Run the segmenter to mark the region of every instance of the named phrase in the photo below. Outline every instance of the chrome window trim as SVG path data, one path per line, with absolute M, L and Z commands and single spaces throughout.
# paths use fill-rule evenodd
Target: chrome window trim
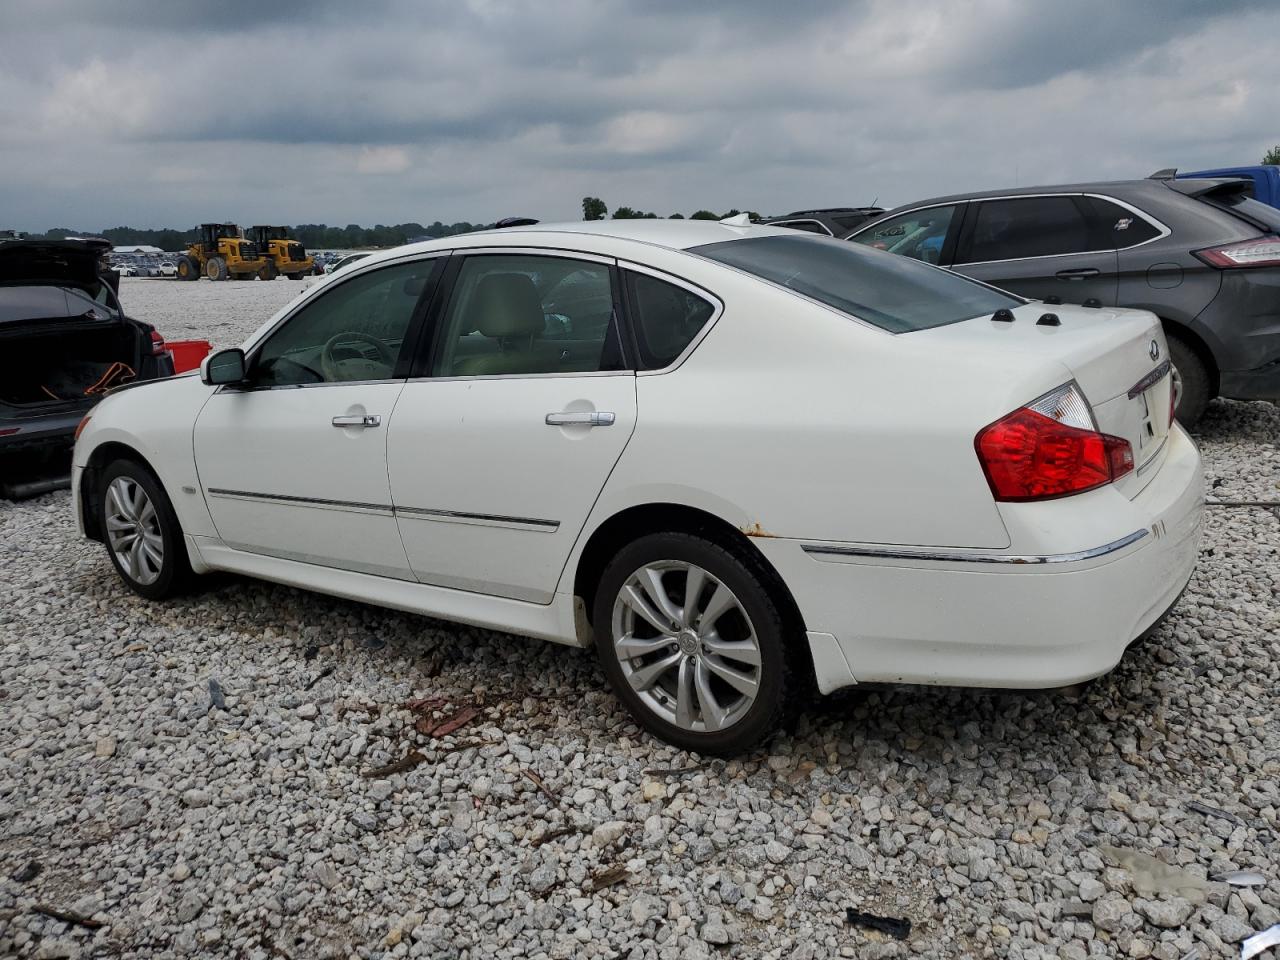
M 1172 230 L 1161 221 L 1130 203 L 1111 195 L 1077 191 L 983 197 L 972 199 L 966 202 L 973 204 L 996 201 L 1060 197 L 1087 197 L 1111 202 L 1129 211 L 1160 231 L 1158 235 L 1147 240 L 1126 246 L 1096 250 L 991 260 L 953 262 L 950 269 L 988 264 L 1013 263 L 1076 256 L 1089 256 L 1133 250 L 1171 236 Z
M 591 371 L 561 371 L 542 373 L 521 373 L 503 374 L 431 376 L 409 378 L 407 382 L 411 384 L 469 381 L 517 380 L 540 379 L 595 377 L 627 376 L 634 377 L 638 373 L 630 368 L 625 370 Z
M 723 300 L 715 294 L 703 287 L 680 276 L 661 269 L 627 260 L 619 259 L 618 264 L 619 269 L 647 275 L 659 280 L 670 283 L 710 303 L 713 308 L 712 314 L 695 336 L 678 356 L 665 367 L 646 370 L 635 370 L 635 376 L 650 376 L 666 374 L 679 368 L 709 333 L 723 315 L 725 308 Z M 634 326 L 636 318 L 631 318 Z
M 556 256 L 566 259 L 583 260 L 613 266 L 617 259 L 613 256 L 576 250 L 564 247 L 516 246 L 491 246 L 458 248 L 451 252 L 463 257 L 486 255 Z
M 901 547 L 878 547 L 829 544 L 802 544 L 801 548 L 805 553 L 820 559 L 824 556 L 856 557 L 937 562 L 1013 565 L 1047 565 L 1078 562 L 1108 555 L 1123 549 L 1141 540 L 1151 533 L 1148 529 L 1142 528 L 1107 544 L 1084 550 L 1067 553 L 1044 555 L 1015 555 L 987 554 L 970 551 L 949 551 L 945 549 L 916 549 Z
M 394 378 L 390 379 L 338 381 L 325 381 L 313 383 L 248 386 L 236 384 L 226 384 L 220 385 L 215 389 L 214 396 L 225 392 L 233 394 L 252 394 L 275 391 L 323 388 L 335 388 L 347 386 L 361 386 L 395 384 L 403 384 L 407 382 L 406 378 Z

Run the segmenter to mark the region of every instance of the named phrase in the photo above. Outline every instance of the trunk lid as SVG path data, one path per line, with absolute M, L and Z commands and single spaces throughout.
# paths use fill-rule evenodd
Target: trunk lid
M 998 352 L 1029 363 L 1057 361 L 1068 369 L 1091 406 L 1099 431 L 1128 440 L 1133 450 L 1135 469 L 1117 482 L 1115 488 L 1132 498 L 1158 473 L 1171 423 L 1172 378 L 1167 345 L 1159 320 L 1150 312 L 1115 308 L 1090 308 L 1033 302 L 1013 309 L 1014 322 L 1001 322 L 983 317 L 911 335 L 949 343 L 958 348 Z M 1058 316 L 1058 326 L 1036 323 L 1047 312 Z M 1026 397 L 1026 404 L 1038 398 Z

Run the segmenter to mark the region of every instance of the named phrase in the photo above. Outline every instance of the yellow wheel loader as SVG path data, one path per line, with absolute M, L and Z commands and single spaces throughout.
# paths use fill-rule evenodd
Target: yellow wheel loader
M 268 263 L 259 273 L 260 279 L 271 280 L 282 274 L 294 280 L 301 280 L 314 273 L 314 259 L 308 255 L 302 243 L 289 237 L 287 227 L 277 226 L 256 225 L 249 228 L 248 238 L 253 241 Z
M 255 243 L 242 237 L 239 226 L 229 223 L 208 223 L 199 226 L 199 239 L 190 245 L 177 262 L 177 277 L 181 280 L 195 280 L 204 275 L 211 280 L 242 279 L 247 280 L 256 278 L 269 262 L 261 253 Z

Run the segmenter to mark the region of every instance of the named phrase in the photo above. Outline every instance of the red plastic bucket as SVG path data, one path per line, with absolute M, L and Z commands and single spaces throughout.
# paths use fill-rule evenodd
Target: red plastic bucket
M 183 341 L 168 341 L 166 346 L 173 359 L 175 374 L 198 368 L 203 360 L 211 350 L 210 342 L 203 340 L 187 340 Z

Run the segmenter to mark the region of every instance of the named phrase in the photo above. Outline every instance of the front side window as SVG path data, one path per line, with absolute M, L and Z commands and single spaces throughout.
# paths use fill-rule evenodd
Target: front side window
M 1093 235 L 1081 204 L 1072 196 L 1044 196 L 993 200 L 976 201 L 971 209 L 973 226 L 957 258 L 957 262 L 974 263 L 1080 253 L 1103 249 L 1114 249 L 1114 245 L 1102 247 Z
M 783 236 L 752 237 L 694 247 L 690 251 L 787 288 L 895 334 L 945 325 L 992 313 L 999 308 L 1015 308 L 1026 301 L 942 269 L 921 264 L 907 257 L 889 256 L 857 244 L 796 234 Z
M 606 264 L 554 256 L 502 254 L 469 256 L 459 270 L 441 330 L 441 339 L 431 367 L 432 376 L 481 376 L 589 372 L 625 368 L 614 316 L 610 269 Z
M 627 271 L 625 280 L 642 369 L 661 369 L 673 363 L 698 334 L 714 314 L 714 306 L 703 298 L 680 286 L 645 274 Z
M 853 242 L 935 265 L 939 263 L 947 234 L 956 211 L 956 207 L 948 205 L 913 211 L 880 222 L 848 239 Z
M 254 359 L 250 377 L 255 387 L 393 379 L 417 305 L 424 301 L 439 261 L 431 259 L 394 265 L 335 284 L 298 311 L 268 337 Z

